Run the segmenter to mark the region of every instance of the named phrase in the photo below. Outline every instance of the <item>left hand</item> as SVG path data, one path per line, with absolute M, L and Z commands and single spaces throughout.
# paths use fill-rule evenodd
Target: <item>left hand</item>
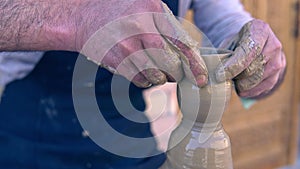
M 272 93 L 283 80 L 286 66 L 286 59 L 282 49 L 282 45 L 271 29 L 268 24 L 258 19 L 254 19 L 243 26 L 243 27 L 237 36 L 228 44 L 227 42 L 227 48 L 234 51 L 232 56 L 221 66 L 217 69 L 216 74 L 218 80 L 222 81 L 231 79 L 235 82 L 235 86 L 240 97 L 249 98 L 261 98 Z M 223 44 L 221 47 L 225 47 Z

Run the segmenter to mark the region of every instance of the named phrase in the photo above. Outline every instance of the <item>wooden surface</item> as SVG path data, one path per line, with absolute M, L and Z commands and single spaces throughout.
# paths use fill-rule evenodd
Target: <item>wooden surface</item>
M 255 105 L 248 110 L 244 109 L 239 98 L 234 92 L 229 107 L 224 116 L 223 121 L 224 127 L 231 139 L 234 164 L 234 169 L 273 169 L 290 164 L 294 163 L 297 155 L 298 121 L 298 107 L 300 95 L 299 85 L 300 63 L 300 38 L 294 38 L 294 31 L 296 14 L 293 6 L 297 0 L 242 0 L 245 7 L 255 18 L 259 18 L 269 23 L 271 27 L 282 43 L 287 59 L 288 68 L 284 82 L 278 90 L 270 97 L 266 99 L 258 101 Z M 186 17 L 191 21 L 192 15 L 191 10 Z
M 259 18 L 268 22 L 282 43 L 287 57 L 288 68 L 284 83 L 271 97 L 258 102 L 249 110 L 244 109 L 238 97 L 234 93 L 229 107 L 223 118 L 224 126 L 231 138 L 234 163 L 235 169 L 272 169 L 281 166 L 293 163 L 296 157 L 297 152 L 298 114 L 298 96 L 297 92 L 299 91 L 298 78 L 296 75 L 299 70 L 299 57 L 296 52 L 296 40 L 293 35 L 295 16 L 292 5 L 296 0 L 244 0 L 245 7 L 254 17 Z

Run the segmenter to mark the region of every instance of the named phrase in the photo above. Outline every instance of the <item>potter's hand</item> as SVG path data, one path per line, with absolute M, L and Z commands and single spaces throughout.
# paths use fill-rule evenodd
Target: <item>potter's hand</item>
M 221 81 L 226 77 L 226 79 L 233 79 L 239 96 L 247 98 L 261 98 L 273 92 L 279 85 L 282 81 L 284 76 L 286 64 L 286 59 L 282 50 L 282 46 L 280 42 L 274 34 L 268 24 L 260 20 L 254 19 L 243 26 L 242 30 L 239 33 L 229 44 L 228 48 L 234 51 L 232 56 L 224 63 L 224 71 L 221 66 L 216 73 L 219 80 Z M 225 47 L 225 44 L 220 46 Z M 225 77 L 224 76 L 224 72 L 225 70 Z
M 0 4 L 0 51 L 33 50 L 43 51 L 46 50 L 63 50 L 81 52 L 95 62 L 115 73 L 121 74 L 141 87 L 145 87 L 155 84 L 161 84 L 169 80 L 181 80 L 182 76 L 186 76 L 200 86 L 205 84 L 207 80 L 207 71 L 204 63 L 199 55 L 197 43 L 192 40 L 181 28 L 174 16 L 170 14 L 166 16 L 160 16 L 153 13 L 169 13 L 163 8 L 161 0 L 75 0 L 71 1 L 67 0 L 46 0 L 40 1 L 32 0 L 20 1 L 2 0 Z M 152 50 L 145 51 L 144 49 L 154 49 L 160 49 L 165 52 L 159 52 Z M 98 32 L 103 33 L 103 30 L 107 30 L 97 39 Z M 87 46 L 87 42 L 90 44 L 89 49 L 83 48 Z M 91 42 L 92 36 L 94 41 L 96 43 Z M 123 35 L 132 35 L 126 37 Z
M 128 1 L 105 1 L 97 4 L 105 5 L 106 9 L 98 10 L 98 14 L 93 13 L 93 16 L 103 16 L 103 10 L 107 12 L 105 17 L 110 25 L 106 25 L 109 31 L 106 35 L 110 36 L 106 38 L 100 37 L 101 43 L 93 48 L 103 48 L 102 44 L 112 40 L 117 43 L 107 52 L 104 58 L 99 57 L 96 53 L 88 56 L 93 61 L 99 64 L 113 73 L 119 74 L 125 77 L 139 87 L 147 87 L 158 84 L 162 84 L 168 81 L 180 81 L 185 76 L 190 80 L 194 82 L 199 86 L 205 85 L 207 81 L 207 72 L 206 67 L 198 51 L 198 43 L 191 39 L 189 35 L 183 30 L 175 17 L 171 14 L 166 6 L 163 6 L 160 0 L 130 0 Z M 88 21 L 87 26 L 93 25 L 97 22 L 98 18 L 93 21 Z M 124 39 L 124 35 L 136 33 L 134 36 L 130 36 Z M 90 35 L 86 37 L 80 38 L 85 42 Z M 122 17 L 128 17 L 123 20 Z M 115 6 L 116 2 L 120 3 Z M 89 20 L 90 17 L 85 19 Z

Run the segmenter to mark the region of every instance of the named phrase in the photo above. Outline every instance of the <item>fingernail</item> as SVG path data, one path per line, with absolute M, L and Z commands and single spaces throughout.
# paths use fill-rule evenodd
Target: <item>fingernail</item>
M 162 74 L 152 77 L 149 78 L 152 84 L 157 85 L 161 85 L 166 83 L 167 81 L 166 76 L 163 74 Z
M 205 86 L 207 84 L 208 80 L 207 76 L 205 75 L 199 75 L 197 78 L 197 85 L 200 87 Z
M 137 87 L 142 88 L 148 88 L 152 86 L 152 85 L 153 84 L 148 81 L 133 81 L 133 82 Z
M 144 88 L 147 88 L 152 86 L 153 85 L 149 82 L 145 82 L 143 85 Z

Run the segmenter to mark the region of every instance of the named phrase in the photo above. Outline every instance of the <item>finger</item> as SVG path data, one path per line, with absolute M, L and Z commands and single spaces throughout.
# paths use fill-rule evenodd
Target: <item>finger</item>
M 274 57 L 265 64 L 264 60 L 265 56 L 264 55 L 260 55 L 257 59 L 250 64 L 250 66 L 239 75 L 235 78 L 235 82 L 238 92 L 241 92 L 249 90 L 255 87 L 264 79 L 266 79 L 274 75 L 274 73 L 282 71 L 285 68 L 286 64 L 285 60 L 285 56 L 283 52 L 278 52 L 280 53 L 276 53 Z
M 208 74 L 207 69 L 205 63 L 200 54 L 200 51 L 198 47 L 194 47 L 190 48 L 190 46 L 188 46 L 183 42 L 177 39 L 169 38 L 172 43 L 177 46 L 180 50 L 180 57 L 185 76 L 191 81 L 201 87 L 207 84 L 208 78 Z
M 126 39 L 121 42 L 117 44 L 107 53 L 102 62 L 102 66 L 112 72 L 123 76 L 127 79 L 135 84 L 136 86 L 145 88 L 151 86 L 152 84 L 143 74 L 131 61 L 131 60 L 127 58 L 132 53 L 133 53 L 141 48 L 141 45 L 139 41 L 135 41 L 132 39 L 136 37 L 132 37 L 131 39 Z
M 143 47 L 140 35 L 138 35 L 127 39 L 119 43 L 119 47 L 121 50 L 123 54 L 125 54 L 126 58 L 123 62 L 128 62 L 132 63 L 130 65 L 134 67 L 137 72 L 136 73 L 136 74 L 140 73 L 141 74 L 152 84 L 156 85 L 160 84 L 164 84 L 167 80 L 165 75 L 159 69 L 148 56 L 145 51 Z M 132 73 L 127 72 L 126 73 L 124 69 L 124 74 L 128 73 L 132 76 Z M 126 68 L 130 70 L 127 66 Z
M 263 76 L 262 74 L 264 71 L 264 67 L 267 61 L 264 60 L 265 56 L 262 54 L 261 54 L 256 58 L 255 58 L 253 62 L 251 62 L 249 66 L 242 72 L 237 76 L 233 79 L 237 79 L 237 80 L 241 79 L 245 79 L 259 73 L 260 78 L 264 77 Z
M 262 52 L 264 55 L 267 62 L 266 66 L 265 64 L 265 69 L 264 78 L 266 78 L 274 74 L 274 72 L 280 71 L 280 70 L 285 68 L 286 66 L 286 58 L 282 48 L 282 44 L 280 42 L 271 30 L 269 38 L 265 47 Z
M 117 73 L 123 76 L 127 79 L 135 84 L 136 86 L 144 88 L 151 86 L 152 84 L 143 74 L 143 73 L 139 71 L 133 63 L 127 58 L 126 58 L 118 65 L 116 69 Z
M 259 96 L 265 94 L 269 93 L 274 87 L 278 81 L 280 76 L 280 73 L 282 72 L 277 72 L 277 73 L 272 76 L 271 76 L 264 80 L 257 86 L 254 88 L 250 90 L 245 91 L 238 93 L 240 97 L 249 98 L 254 98 Z
M 260 94 L 254 97 L 256 98 L 254 99 L 258 99 L 263 98 L 272 94 L 277 90 L 282 83 L 283 83 L 286 72 L 286 66 L 280 73 L 279 78 L 274 86 L 271 90 L 263 92 Z
M 280 42 L 276 37 L 272 31 L 271 31 L 268 39 L 260 57 L 256 58 L 243 72 L 236 77 L 237 81 L 236 86 L 238 90 L 240 92 L 249 90 L 253 88 L 258 84 L 259 84 L 262 79 L 266 79 L 269 77 L 274 75 L 274 73 L 282 71 L 285 68 L 286 64 L 285 56 L 282 50 L 282 46 Z M 258 70 L 263 68 L 264 66 L 264 72 L 262 78 L 260 73 L 263 72 Z M 266 65 L 263 64 L 266 63 Z M 257 78 L 252 78 L 255 77 Z
M 143 88 L 147 88 L 153 85 L 145 78 L 145 77 L 142 73 L 138 73 L 137 76 L 136 74 L 132 80 L 132 84 L 133 83 L 138 87 Z
M 273 72 L 278 72 L 282 70 L 286 67 L 286 62 L 285 55 L 282 51 L 280 52 L 279 52 L 273 55 L 270 60 L 266 63 L 265 68 L 264 79 L 268 78 L 268 77 L 273 75 L 275 73 Z
M 141 35 L 142 40 L 143 39 L 147 39 L 142 41 L 143 48 L 146 49 L 145 51 L 150 58 L 151 58 L 154 63 L 160 70 L 166 74 L 168 80 L 171 81 L 180 81 L 183 77 L 183 72 L 181 67 L 181 63 L 178 52 L 175 51 L 165 42 L 164 38 L 157 34 L 145 34 Z
M 233 54 L 224 64 L 219 66 L 216 72 L 216 77 L 218 81 L 221 81 L 232 79 L 235 77 L 248 67 L 251 63 L 256 58 L 260 55 L 268 38 L 269 34 L 267 30 L 269 29 L 268 25 L 263 22 L 264 21 L 257 20 L 253 20 L 245 25 L 242 29 L 239 34 L 240 38 L 238 41 L 237 46 L 234 50 Z
M 208 73 L 204 62 L 200 55 L 198 42 L 194 41 L 191 37 L 182 27 L 178 21 L 165 5 L 163 5 L 165 9 L 166 13 L 163 17 L 159 16 L 154 16 L 155 26 L 159 32 L 164 38 L 172 48 L 171 49 L 175 50 L 180 55 L 181 63 L 183 68 L 184 74 L 188 79 L 199 86 L 203 86 L 207 83 L 207 79 Z
M 145 49 L 136 52 L 132 54 L 125 59 L 127 59 L 131 62 L 138 71 L 140 73 L 148 80 L 151 84 L 156 85 L 162 84 L 166 83 L 167 79 L 166 80 L 166 75 L 161 71 L 159 69 L 148 56 Z
M 253 88 L 259 84 L 264 78 L 264 67 L 266 62 L 264 60 L 264 55 L 262 54 L 254 60 L 245 70 L 236 77 L 234 78 L 235 84 L 235 86 L 238 92 L 240 92 L 252 89 Z
M 282 45 L 281 43 L 274 33 L 271 29 L 270 27 L 269 30 L 270 28 L 269 33 L 269 37 L 264 48 L 262 53 L 265 55 L 267 60 L 274 58 L 275 57 L 279 55 L 277 54 L 283 53 L 282 50 Z
M 254 73 L 249 76 L 243 76 L 243 78 L 235 79 L 235 86 L 238 92 L 246 91 L 251 89 L 255 87 L 261 82 L 263 81 L 264 72 L 264 68 L 263 65 L 257 68 Z
M 166 83 L 167 81 L 166 75 L 158 69 L 152 68 L 151 68 L 141 71 L 143 75 L 147 78 L 147 80 L 154 85 L 161 85 Z
M 153 84 L 157 84 L 153 82 L 156 80 L 154 79 L 149 80 L 149 77 L 144 76 L 149 73 L 145 71 L 147 70 L 138 69 L 136 65 L 128 58 L 125 58 L 116 68 L 117 74 L 119 74 L 123 76 L 127 79 L 133 83 L 138 87 L 145 88 L 149 87 Z M 159 75 L 157 75 L 153 73 L 154 75 L 154 77 Z

